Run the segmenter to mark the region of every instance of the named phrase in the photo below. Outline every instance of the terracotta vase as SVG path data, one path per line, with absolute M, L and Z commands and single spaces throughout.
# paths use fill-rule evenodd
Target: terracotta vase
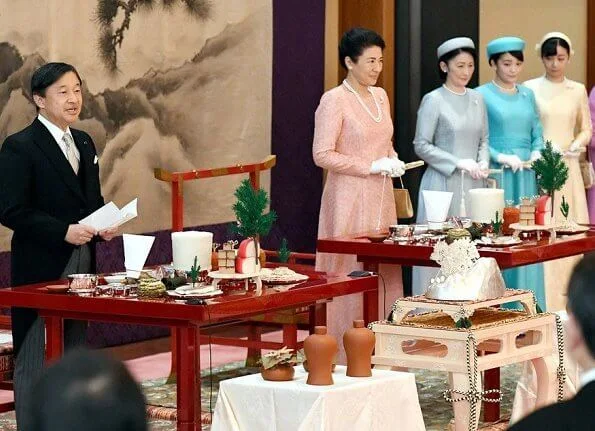
M 346 375 L 352 377 L 368 377 L 372 375 L 371 368 L 371 358 L 375 343 L 375 334 L 365 326 L 364 320 L 353 320 L 353 327 L 345 332 L 343 338 L 343 342 L 345 349 L 347 360 L 347 368 Z
M 308 362 L 309 374 L 308 372 L 307 384 L 316 385 L 333 385 L 332 372 L 332 365 L 333 359 L 337 351 L 337 342 L 335 338 L 327 334 L 327 330 L 326 326 L 316 326 L 313 334 L 307 337 L 304 341 L 304 351 Z
M 261 374 L 264 380 L 273 381 L 289 381 L 293 379 L 295 372 L 294 366 L 287 364 L 281 364 L 268 369 L 261 368 Z
M 310 372 L 309 371 L 308 361 L 306 359 L 302 364 L 303 367 L 306 372 Z M 334 372 L 336 368 L 336 363 L 334 363 L 333 362 L 331 371 Z

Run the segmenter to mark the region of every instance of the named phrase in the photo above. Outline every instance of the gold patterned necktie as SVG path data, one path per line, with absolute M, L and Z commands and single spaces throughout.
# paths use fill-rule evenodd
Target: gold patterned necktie
M 67 158 L 75 174 L 78 174 L 79 162 L 76 156 L 75 150 L 74 146 L 75 146 L 72 136 L 68 133 L 65 133 L 62 139 L 65 145 Z

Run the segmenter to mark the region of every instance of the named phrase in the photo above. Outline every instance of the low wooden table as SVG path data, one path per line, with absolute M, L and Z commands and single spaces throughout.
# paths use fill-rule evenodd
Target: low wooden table
M 171 327 L 177 338 L 175 367 L 177 374 L 177 430 L 196 431 L 201 430 L 200 417 L 200 327 L 216 323 L 227 322 L 268 312 L 306 306 L 312 306 L 329 298 L 364 292 L 364 313 L 368 321 L 377 320 L 378 306 L 377 276 L 353 278 L 311 272 L 306 274 L 311 278 L 287 290 L 277 291 L 272 288 L 264 288 L 260 296 L 253 291 L 235 290 L 206 301 L 206 305 L 189 305 L 181 301 L 169 299 L 155 301 L 116 297 L 82 297 L 65 294 L 48 293 L 45 287 L 47 283 L 0 289 L 0 306 L 21 307 L 37 309 L 41 316 L 45 318 L 47 335 L 47 359 L 52 360 L 61 356 L 63 351 L 63 319 L 73 319 L 142 324 Z
M 542 406 L 556 401 L 557 391 L 557 364 L 550 358 L 557 348 L 555 337 L 557 326 L 555 315 L 550 313 L 535 314 L 535 300 L 531 292 L 508 290 L 502 298 L 484 301 L 445 302 L 425 299 L 421 296 L 399 300 L 394 304 L 394 322 L 378 322 L 371 325 L 376 337 L 375 354 L 371 361 L 378 368 L 389 368 L 394 367 L 438 370 L 448 372 L 451 391 L 447 396 L 453 401 L 456 431 L 475 430 L 478 426 L 481 401 L 492 401 L 493 397 L 488 396 L 498 390 L 482 391 L 481 371 L 487 370 L 518 362 L 531 361 L 535 369 L 538 383 L 537 406 Z M 523 303 L 524 311 L 497 309 L 492 306 L 517 301 Z M 407 316 L 408 312 L 419 307 L 433 310 L 429 313 Z M 457 327 L 456 322 L 464 318 L 470 319 L 472 326 L 468 329 Z

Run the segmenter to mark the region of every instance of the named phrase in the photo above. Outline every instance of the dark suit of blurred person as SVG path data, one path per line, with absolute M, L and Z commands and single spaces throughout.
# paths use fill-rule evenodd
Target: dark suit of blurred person
M 532 430 L 563 431 L 595 430 L 595 280 L 595 253 L 589 253 L 574 268 L 568 287 L 568 299 L 567 306 L 569 318 L 565 325 L 566 333 L 565 347 L 566 351 L 578 364 L 583 371 L 580 380 L 581 387 L 574 397 L 566 401 L 554 404 L 536 411 L 511 427 L 511 431 L 527 431 Z

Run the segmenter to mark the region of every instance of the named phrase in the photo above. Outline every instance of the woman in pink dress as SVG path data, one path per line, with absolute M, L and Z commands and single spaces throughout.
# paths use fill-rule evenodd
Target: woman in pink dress
M 588 197 L 589 218 L 591 224 L 595 223 L 595 186 L 589 189 L 587 199 Z M 589 102 L 590 112 L 593 129 L 595 131 L 595 85 L 591 91 L 589 97 Z M 593 134 L 590 144 L 589 149 L 589 159 L 595 168 L 595 134 Z
M 372 231 L 378 228 L 386 231 L 389 225 L 396 222 L 396 212 L 391 177 L 401 176 L 404 172 L 404 163 L 399 160 L 392 144 L 393 127 L 387 93 L 381 88 L 374 86 L 382 70 L 384 42 L 380 35 L 370 30 L 355 27 L 344 34 L 339 45 L 340 64 L 347 70 L 347 76 L 342 84 L 324 93 L 316 111 L 313 150 L 314 163 L 328 172 L 322 197 L 317 238 L 335 237 Z M 345 330 L 352 326 L 353 319 L 362 319 L 362 295 L 358 294 L 334 299 L 327 307 L 327 323 L 330 333 L 337 337 L 340 344 Z M 402 287 L 400 267 L 387 264 L 380 269 L 386 291 L 386 301 L 383 296 L 384 288 L 379 289 L 379 311 L 387 311 L 396 297 L 402 296 Z M 316 253 L 316 270 L 344 274 L 361 268 L 354 255 Z

